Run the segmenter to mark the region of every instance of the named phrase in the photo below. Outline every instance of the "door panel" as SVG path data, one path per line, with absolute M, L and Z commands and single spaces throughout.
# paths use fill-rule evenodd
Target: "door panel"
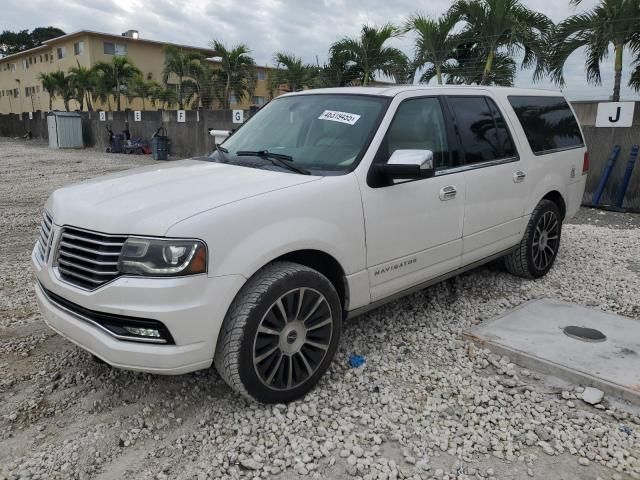
M 468 264 L 505 249 L 518 242 L 522 229 L 522 222 L 528 190 L 525 163 L 519 157 L 503 116 L 492 99 L 482 96 L 455 96 L 448 99 L 455 118 L 457 129 L 465 155 L 465 171 L 466 195 L 463 234 L 464 242 L 462 264 Z
M 379 299 L 459 267 L 462 250 L 462 229 L 465 183 L 464 175 L 460 173 L 376 189 L 363 188 L 363 198 L 367 243 L 367 260 L 371 289 L 372 302 Z M 456 197 L 446 201 L 440 200 L 440 189 L 454 185 L 457 191 Z
M 462 250 L 462 236 L 465 190 L 465 174 L 461 172 L 420 180 L 381 184 L 375 183 L 369 175 L 366 179 L 360 178 L 366 229 L 367 258 L 372 302 L 459 267 Z M 400 104 L 373 163 L 387 161 L 394 150 L 401 149 L 416 149 L 431 150 L 434 154 L 435 165 L 441 170 L 451 166 L 450 132 L 439 100 L 435 97 L 407 99 Z
M 513 245 L 519 241 L 522 231 L 522 220 L 524 213 L 525 201 L 529 192 L 525 191 L 526 182 L 515 183 L 513 174 L 519 170 L 520 162 L 510 162 L 501 165 L 497 165 L 470 170 L 465 172 L 467 191 L 463 229 L 464 243 L 463 264 L 467 264 L 503 250 Z

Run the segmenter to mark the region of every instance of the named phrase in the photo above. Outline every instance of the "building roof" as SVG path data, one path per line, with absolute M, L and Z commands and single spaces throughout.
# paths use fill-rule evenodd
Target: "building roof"
M 543 95 L 556 96 L 560 94 L 559 90 L 547 89 L 531 89 L 507 87 L 472 85 L 449 85 L 429 86 L 421 84 L 415 85 L 403 85 L 397 84 L 383 87 L 343 87 L 314 89 L 286 94 L 282 96 L 317 94 L 350 94 L 384 96 L 392 97 L 404 92 L 411 91 L 424 91 L 433 94 L 445 94 L 449 92 L 464 90 L 489 91 L 505 93 L 509 93 L 515 95 Z
M 0 62 L 2 62 L 41 51 L 49 48 L 57 43 L 86 35 L 90 35 L 117 40 L 126 40 L 131 42 L 135 42 L 158 45 L 162 46 L 171 44 L 179 48 L 194 50 L 204 54 L 208 57 L 214 57 L 218 53 L 212 49 L 178 44 L 141 38 L 134 39 L 126 36 L 107 33 L 88 30 L 81 30 L 75 32 L 56 37 L 48 40 L 39 46 L 0 58 Z

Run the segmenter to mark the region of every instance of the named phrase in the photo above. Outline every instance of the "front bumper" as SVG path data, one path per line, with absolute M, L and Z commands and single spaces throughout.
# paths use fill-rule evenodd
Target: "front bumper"
M 121 277 L 92 291 L 87 291 L 66 283 L 59 278 L 50 258 L 47 264 L 42 264 L 34 249 L 32 256 L 32 266 L 38 281 L 35 287 L 37 301 L 45 321 L 50 328 L 111 365 L 124 369 L 162 374 L 180 374 L 208 367 L 212 364 L 218 333 L 230 304 L 244 282 L 243 276 L 208 277 L 204 275 L 170 278 L 147 278 Z M 162 323 L 169 331 L 174 344 L 157 344 L 128 341 L 119 339 L 110 332 L 77 313 L 61 307 L 47 292 L 53 294 L 88 310 L 119 316 L 152 319 Z

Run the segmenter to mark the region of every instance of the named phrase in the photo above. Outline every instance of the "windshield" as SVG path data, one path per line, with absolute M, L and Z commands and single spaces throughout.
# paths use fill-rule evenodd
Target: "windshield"
M 295 166 L 310 170 L 333 171 L 337 172 L 350 170 L 360 158 L 369 142 L 390 99 L 381 97 L 358 95 L 324 94 L 305 94 L 275 99 L 264 107 L 245 125 L 225 141 L 222 145 L 228 152 L 227 157 L 234 157 L 239 152 L 250 152 L 267 151 L 271 153 L 288 155 Z

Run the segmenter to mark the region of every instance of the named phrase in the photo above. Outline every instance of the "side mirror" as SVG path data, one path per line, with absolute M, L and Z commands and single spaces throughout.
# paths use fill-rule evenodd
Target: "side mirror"
M 386 164 L 378 164 L 374 166 L 376 172 L 390 179 L 399 180 L 423 179 L 433 177 L 435 173 L 433 154 L 432 150 L 396 150 L 391 156 Z

